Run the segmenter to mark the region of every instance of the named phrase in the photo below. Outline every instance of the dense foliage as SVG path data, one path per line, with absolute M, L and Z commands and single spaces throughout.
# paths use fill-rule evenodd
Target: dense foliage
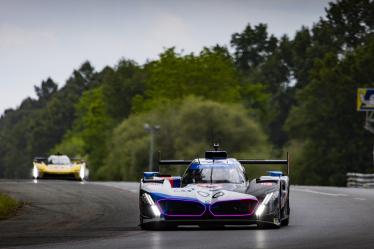
M 0 177 L 29 177 L 32 157 L 60 151 L 69 155 L 83 157 L 88 161 L 92 179 L 136 180 L 148 164 L 149 134 L 142 128 L 145 122 L 162 126 L 156 137 L 156 150 L 162 150 L 164 158 L 193 157 L 210 147 L 213 142 L 219 142 L 236 157 L 280 157 L 289 149 L 293 158 L 293 182 L 303 184 L 344 185 L 346 171 L 368 172 L 372 167 L 372 151 L 373 136 L 363 128 L 364 114 L 355 111 L 355 94 L 357 87 L 374 87 L 374 17 L 374 2 L 370 0 L 340 0 L 329 4 L 325 16 L 311 27 L 301 27 L 292 39 L 286 36 L 276 37 L 268 33 L 266 24 L 247 25 L 242 32 L 234 33 L 231 38 L 231 49 L 217 45 L 211 48 L 204 48 L 199 54 L 185 54 L 177 52 L 175 47 L 167 49 L 155 60 L 139 65 L 134 61 L 123 59 L 114 67 L 107 67 L 97 73 L 87 61 L 74 73 L 60 90 L 51 78 L 34 87 L 38 99 L 26 98 L 18 108 L 6 110 L 0 119 Z
M 158 124 L 161 128 L 156 138 L 158 149 L 163 152 L 161 157 L 172 158 L 184 158 L 191 159 L 203 154 L 204 150 L 211 149 L 212 142 L 221 142 L 224 148 L 231 152 L 233 156 L 243 157 L 268 156 L 269 148 L 265 135 L 257 123 L 246 114 L 246 110 L 242 106 L 235 104 L 225 104 L 194 97 L 186 97 L 175 105 L 160 105 L 148 112 L 137 115 L 133 115 L 123 121 L 114 131 L 112 136 L 108 158 L 97 175 L 100 179 L 116 179 L 133 180 L 140 176 L 142 172 L 148 170 L 149 135 L 143 128 L 143 123 Z

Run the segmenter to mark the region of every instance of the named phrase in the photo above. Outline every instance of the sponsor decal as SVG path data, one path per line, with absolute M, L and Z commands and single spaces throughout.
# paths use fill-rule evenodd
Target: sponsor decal
M 211 195 L 210 194 L 206 192 L 202 191 L 197 191 L 197 193 L 203 197 L 207 197 Z
M 374 109 L 374 88 L 358 88 L 357 91 L 357 111 L 373 111 Z
M 214 191 L 219 190 L 223 188 L 223 186 L 218 184 L 197 184 L 197 187 L 204 188 L 206 188 L 210 190 L 210 191 Z
M 176 193 L 181 192 L 192 192 L 192 189 L 187 189 L 181 188 L 183 189 L 174 189 L 172 190 Z
M 224 195 L 224 193 L 220 191 L 220 192 L 215 193 L 215 194 L 211 197 L 216 198 L 220 197 Z

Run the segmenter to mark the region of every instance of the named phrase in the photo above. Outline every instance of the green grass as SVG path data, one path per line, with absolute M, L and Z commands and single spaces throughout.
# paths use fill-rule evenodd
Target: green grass
M 22 207 L 22 203 L 7 195 L 2 193 L 0 193 L 0 220 L 7 218 L 15 214 L 18 208 Z

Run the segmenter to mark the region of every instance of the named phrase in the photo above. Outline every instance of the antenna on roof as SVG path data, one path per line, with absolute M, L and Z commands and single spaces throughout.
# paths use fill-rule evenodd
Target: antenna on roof
M 214 142 L 213 147 L 215 150 L 216 151 L 218 151 L 219 145 L 219 143 L 215 143 Z
M 197 154 L 197 159 L 199 164 L 201 164 L 200 161 L 199 156 Z

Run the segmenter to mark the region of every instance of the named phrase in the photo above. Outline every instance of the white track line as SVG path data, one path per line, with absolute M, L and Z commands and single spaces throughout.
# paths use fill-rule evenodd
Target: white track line
M 363 198 L 353 198 L 356 200 L 365 201 L 367 199 Z
M 309 189 L 299 188 L 295 188 L 292 190 L 297 191 L 311 193 L 322 195 L 338 197 L 345 197 L 349 195 L 346 194 L 342 194 L 338 193 L 338 194 L 323 192 L 313 190 Z

